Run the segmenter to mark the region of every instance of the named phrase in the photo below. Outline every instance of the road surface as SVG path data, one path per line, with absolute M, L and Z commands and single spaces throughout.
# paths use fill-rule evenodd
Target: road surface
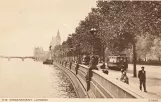
M 142 69 L 140 68 L 143 66 L 145 67 L 147 80 L 146 81 L 147 89 L 148 93 L 146 94 L 150 94 L 158 97 L 161 98 L 161 66 L 155 66 L 143 65 L 138 65 L 136 66 L 137 70 L 137 75 L 138 73 L 138 71 Z M 133 65 L 131 64 L 128 65 L 127 75 L 129 78 L 129 85 L 133 87 L 138 90 L 139 90 L 139 80 L 138 78 L 134 78 L 133 75 Z M 116 78 L 120 79 L 121 75 L 121 72 L 119 71 L 109 69 L 109 76 L 110 76 L 116 79 Z M 99 66 L 101 65 L 100 63 Z

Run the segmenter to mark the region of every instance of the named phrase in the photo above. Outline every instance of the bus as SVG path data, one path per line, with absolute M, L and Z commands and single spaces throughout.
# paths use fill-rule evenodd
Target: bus
M 127 70 L 128 68 L 128 61 L 126 55 L 127 54 L 114 54 L 116 55 L 108 56 L 107 65 L 108 68 L 111 69 L 121 70 L 122 69 Z

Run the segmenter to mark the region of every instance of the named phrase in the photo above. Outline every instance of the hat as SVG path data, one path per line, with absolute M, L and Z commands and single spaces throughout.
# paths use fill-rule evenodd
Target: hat
M 144 69 L 144 66 L 140 67 Z

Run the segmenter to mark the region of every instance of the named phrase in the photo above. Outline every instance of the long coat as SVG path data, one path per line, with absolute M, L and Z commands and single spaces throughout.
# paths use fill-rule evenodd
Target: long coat
M 141 69 L 138 74 L 138 78 L 142 81 L 142 80 L 146 80 L 146 71 L 143 72 Z

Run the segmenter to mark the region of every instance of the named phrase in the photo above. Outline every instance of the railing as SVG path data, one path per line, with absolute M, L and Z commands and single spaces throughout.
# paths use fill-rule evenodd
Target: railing
M 86 78 L 85 77 L 89 68 L 88 66 L 82 65 L 79 64 L 79 68 L 77 70 L 76 66 L 78 66 L 74 63 L 69 62 L 61 60 L 55 60 L 54 64 L 59 65 L 59 67 L 63 67 L 62 70 L 68 69 L 71 72 L 66 74 L 72 74 L 78 79 L 80 84 L 78 85 L 82 85 L 85 88 L 86 92 L 87 93 L 89 97 L 96 98 L 149 98 L 149 96 L 140 91 L 135 89 L 127 84 L 121 82 L 121 81 L 114 79 L 103 73 L 99 71 L 95 70 L 92 71 L 93 74 L 92 79 L 90 82 L 90 87 L 89 91 L 87 91 L 87 87 Z M 79 91 L 78 89 L 77 91 Z

